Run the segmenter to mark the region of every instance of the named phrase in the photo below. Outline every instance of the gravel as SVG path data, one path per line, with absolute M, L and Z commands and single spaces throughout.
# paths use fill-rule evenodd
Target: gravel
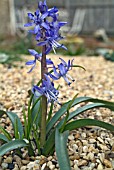
M 60 83 L 60 90 L 59 101 L 64 102 L 72 98 L 75 94 L 79 93 L 78 97 L 79 96 L 87 96 L 107 100 L 114 101 L 114 63 L 106 60 L 102 57 L 75 57 L 74 64 L 78 64 L 86 68 L 86 71 L 80 68 L 73 68 L 69 74 L 74 78 L 75 78 L 75 82 L 69 87 L 66 85 L 63 79 L 61 79 L 55 82 L 56 88 Z M 92 126 L 94 127 L 79 128 L 81 129 L 71 131 L 68 140 L 68 148 L 72 169 L 73 170 L 114 170 L 114 137 L 112 133 L 101 128 Z M 0 102 L 0 109 L 10 110 L 18 114 L 22 122 L 24 121 L 22 117 L 22 107 L 24 104 L 26 108 L 27 106 L 29 97 L 28 90 L 31 89 L 33 83 L 36 83 L 40 78 L 40 66 L 41 65 L 37 64 L 36 69 L 31 73 L 27 74 L 29 67 L 25 66 L 25 62 L 19 62 L 16 67 L 9 67 L 5 65 L 0 64 Z M 42 156 L 31 157 L 31 159 L 23 148 L 22 160 L 16 155 L 13 156 L 12 152 L 8 153 L 2 157 L 0 157 L 0 169 L 29 170 L 58 170 L 59 168 L 55 152 L 53 156 L 46 157 Z M 83 114 L 78 116 L 78 118 L 91 118 L 105 121 L 114 124 L 114 112 L 103 108 L 98 109 L 94 109 Z M 0 125 L 5 127 L 12 135 L 13 131 L 8 118 L 4 117 L 0 121 Z M 50 55 L 49 57 L 53 59 L 56 64 L 58 63 L 60 55 Z M 67 61 L 73 58 L 68 56 L 63 58 Z M 21 56 L 27 60 L 31 58 L 30 56 Z M 78 107 L 83 105 L 81 103 Z M 57 110 L 58 105 L 55 109 Z

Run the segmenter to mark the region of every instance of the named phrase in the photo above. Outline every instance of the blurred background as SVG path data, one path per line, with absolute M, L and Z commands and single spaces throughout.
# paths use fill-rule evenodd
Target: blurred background
M 60 20 L 69 22 L 69 23 L 61 30 L 62 34 L 66 36 L 66 39 L 61 43 L 65 43 L 68 48 L 68 51 L 61 50 L 58 52 L 64 55 L 69 55 L 73 56 L 78 55 L 84 55 L 88 56 L 95 55 L 102 55 L 109 60 L 114 61 L 114 52 L 113 54 L 114 46 L 114 24 L 113 20 L 114 12 L 114 0 L 57 0 L 46 0 L 49 7 L 57 6 L 59 9 L 59 16 Z M 22 54 L 28 54 L 28 48 L 36 48 L 33 36 L 27 33 L 27 28 L 24 27 L 24 24 L 28 22 L 27 12 L 34 12 L 37 8 L 37 4 L 38 0 L 0 0 L 0 58 L 0 62 L 4 63 L 9 60 L 9 55 L 12 60 L 15 58 L 15 55 Z M 18 56 L 16 59 L 19 60 Z

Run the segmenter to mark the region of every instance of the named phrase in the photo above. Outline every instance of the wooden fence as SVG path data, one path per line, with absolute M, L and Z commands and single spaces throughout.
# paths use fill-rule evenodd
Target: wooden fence
M 82 29 L 81 33 L 86 34 L 84 33 L 88 34 L 92 33 L 98 29 L 104 28 L 108 34 L 114 34 L 114 0 L 67 0 L 67 4 L 66 5 L 68 10 L 69 16 L 69 21 L 71 26 L 73 21 L 74 20 L 71 20 L 75 14 L 78 9 L 85 9 L 86 12 Z

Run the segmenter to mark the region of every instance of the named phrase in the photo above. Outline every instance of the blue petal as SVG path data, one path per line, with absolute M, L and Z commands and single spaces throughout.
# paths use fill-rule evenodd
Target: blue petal
M 28 30 L 29 33 L 34 34 L 34 30 Z
M 49 29 L 50 29 L 49 25 L 47 23 L 43 22 L 42 24 L 41 22 L 41 26 L 48 30 Z
M 61 63 L 58 65 L 58 68 L 60 71 L 61 76 L 65 75 L 67 73 L 66 70 L 65 66 Z
M 54 62 L 50 59 L 46 59 L 47 66 L 48 65 L 52 65 L 53 63 Z
M 35 23 L 27 23 L 23 26 L 26 27 L 28 27 L 33 25 Z
M 58 12 L 58 8 L 54 7 L 50 9 L 48 9 L 49 12 L 54 13 Z
M 54 80 L 58 80 L 59 78 L 49 73 L 49 76 Z
M 46 46 L 46 55 L 49 54 L 52 49 L 52 46 L 48 46 L 47 48 Z
M 40 32 L 40 26 L 38 25 L 36 25 L 34 29 L 34 33 L 37 34 L 38 32 L 39 30 Z
M 37 91 L 41 94 L 42 94 L 43 96 L 44 92 L 42 88 L 37 86 L 33 86 L 32 91 L 34 94 L 36 90 Z
M 41 17 L 42 20 L 46 18 L 48 16 L 48 12 L 45 12 Z
M 47 41 L 41 41 L 43 42 L 40 42 L 36 45 L 40 46 L 43 46 L 47 44 Z
M 39 16 L 39 12 L 40 13 L 38 9 L 37 9 L 35 13 L 36 16 Z
M 26 65 L 32 65 L 36 63 L 36 61 L 35 60 L 31 60 L 27 62 L 26 61 Z
M 59 27 L 65 26 L 64 25 L 68 23 L 66 22 L 60 22 L 58 23 Z
M 63 65 L 67 66 L 67 64 L 62 58 L 58 58 L 62 61 Z
M 61 47 L 66 50 L 67 50 L 67 46 L 66 48 L 62 43 Z
M 71 83 L 72 82 L 69 82 L 68 78 L 65 76 L 63 76 L 64 79 L 69 86 Z
M 28 13 L 28 15 L 29 19 L 34 20 L 34 15 L 32 13 Z
M 59 78 L 60 78 L 60 75 L 56 70 L 55 66 L 53 66 L 53 70 L 56 77 Z
M 28 73 L 32 72 L 32 71 L 35 67 L 36 63 L 35 63 L 32 68 L 28 71 Z
M 36 51 L 32 49 L 28 49 L 29 53 L 34 56 L 38 54 Z

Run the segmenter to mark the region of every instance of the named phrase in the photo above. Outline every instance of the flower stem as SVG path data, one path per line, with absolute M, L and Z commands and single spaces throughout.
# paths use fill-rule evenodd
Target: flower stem
M 46 137 L 46 123 L 47 109 L 47 99 L 43 94 L 41 102 L 42 109 L 41 107 L 42 114 L 41 112 L 41 128 L 40 143 L 41 149 L 42 149 L 45 143 Z M 47 72 L 46 57 L 45 50 L 46 52 L 46 46 L 43 46 L 42 50 L 42 54 L 41 67 L 41 78 L 42 80 L 45 79 L 44 73 L 45 75 Z

